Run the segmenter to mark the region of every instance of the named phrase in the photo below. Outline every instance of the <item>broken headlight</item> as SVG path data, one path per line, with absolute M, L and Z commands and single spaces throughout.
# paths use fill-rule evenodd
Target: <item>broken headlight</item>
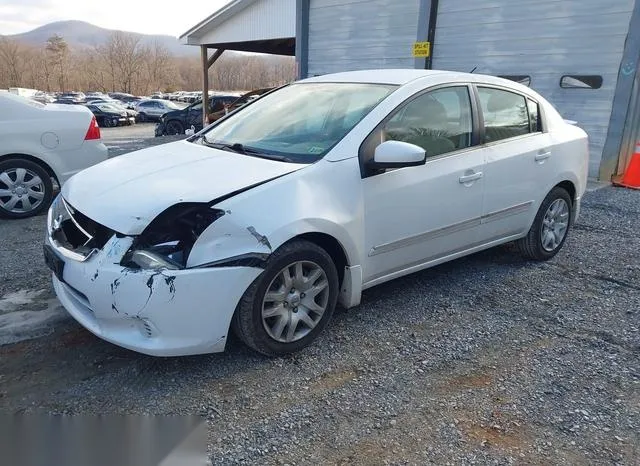
M 169 208 L 156 217 L 136 239 L 128 252 L 123 258 L 121 264 L 125 267 L 147 269 L 181 269 L 186 267 L 187 260 L 193 246 L 202 232 L 216 220 L 224 215 L 224 211 L 211 208 L 208 204 L 200 203 L 180 203 Z

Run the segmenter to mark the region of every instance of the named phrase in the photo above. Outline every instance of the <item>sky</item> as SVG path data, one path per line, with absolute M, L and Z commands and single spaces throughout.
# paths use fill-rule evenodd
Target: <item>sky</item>
M 230 1 L 231 0 L 189 0 L 185 2 L 177 2 L 173 0 L 0 0 L 0 35 L 9 35 L 26 32 L 48 23 L 64 20 L 78 20 L 85 21 L 104 28 L 149 34 L 165 34 L 177 37 Z

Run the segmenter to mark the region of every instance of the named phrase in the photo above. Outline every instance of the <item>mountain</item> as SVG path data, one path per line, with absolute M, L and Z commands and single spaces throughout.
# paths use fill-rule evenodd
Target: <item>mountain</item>
M 73 20 L 69 21 L 60 21 L 47 24 L 28 32 L 9 36 L 8 37 L 24 43 L 39 46 L 43 46 L 49 37 L 55 34 L 62 36 L 71 48 L 77 48 L 94 47 L 102 44 L 107 41 L 114 30 L 102 28 L 86 22 Z M 142 44 L 151 45 L 156 41 L 165 46 L 173 55 L 180 56 L 191 56 L 199 54 L 199 48 L 181 44 L 177 38 L 169 35 L 150 35 L 135 33 L 128 33 L 140 37 Z

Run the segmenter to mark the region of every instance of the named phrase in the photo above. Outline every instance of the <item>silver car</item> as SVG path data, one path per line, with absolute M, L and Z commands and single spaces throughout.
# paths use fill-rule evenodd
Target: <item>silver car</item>
M 151 121 L 159 121 L 164 114 L 170 111 L 180 109 L 180 107 L 169 101 L 156 99 L 150 99 L 148 100 L 141 101 L 136 105 L 135 109 L 138 113 L 138 121 L 142 122 Z

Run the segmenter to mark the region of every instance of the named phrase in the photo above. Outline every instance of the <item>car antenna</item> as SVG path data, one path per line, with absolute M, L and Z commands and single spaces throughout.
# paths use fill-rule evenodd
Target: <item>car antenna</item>
M 470 73 L 474 73 L 474 72 L 477 68 L 477 66 L 473 68 L 470 72 Z

